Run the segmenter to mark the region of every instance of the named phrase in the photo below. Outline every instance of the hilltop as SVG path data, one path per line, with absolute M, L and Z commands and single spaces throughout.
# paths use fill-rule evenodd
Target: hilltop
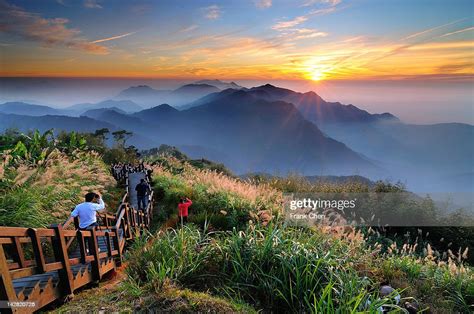
M 153 164 L 154 189 L 160 200 L 161 212 L 154 222 L 162 226 L 145 241 L 138 243 L 131 252 L 125 278 L 104 292 L 99 290 L 80 296 L 60 310 L 101 307 L 111 298 L 119 300 L 119 304 L 106 305 L 106 310 L 130 309 L 152 311 L 209 311 L 252 312 L 276 310 L 294 312 L 316 309 L 331 312 L 351 310 L 375 312 L 380 306 L 390 304 L 398 309 L 405 308 L 405 302 L 421 310 L 438 311 L 464 311 L 472 301 L 469 290 L 474 278 L 471 267 L 462 262 L 465 251 L 460 251 L 459 263 L 454 260 L 454 255 L 447 260 L 428 243 L 428 235 L 423 232 L 402 245 L 381 234 L 381 229 L 366 229 L 319 227 L 296 228 L 282 223 L 281 203 L 284 193 L 295 188 L 322 191 L 338 190 L 347 192 L 380 191 L 396 191 L 399 187 L 380 182 L 369 186 L 363 182 L 331 183 L 323 182 L 299 184 L 290 178 L 275 178 L 258 182 L 245 181 L 211 170 L 193 166 L 187 157 L 170 146 L 145 152 L 147 161 Z M 190 217 L 191 224 L 181 228 L 176 215 L 176 202 L 184 194 L 193 200 Z M 377 291 L 381 282 L 389 282 L 401 296 L 402 301 L 397 305 L 392 297 L 380 297 Z

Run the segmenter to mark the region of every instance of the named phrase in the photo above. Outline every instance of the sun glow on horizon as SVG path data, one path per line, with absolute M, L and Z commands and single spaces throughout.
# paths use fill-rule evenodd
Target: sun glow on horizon
M 317 69 L 312 71 L 311 70 L 309 78 L 313 81 L 321 81 L 325 79 L 326 78 L 326 74 L 322 71 Z

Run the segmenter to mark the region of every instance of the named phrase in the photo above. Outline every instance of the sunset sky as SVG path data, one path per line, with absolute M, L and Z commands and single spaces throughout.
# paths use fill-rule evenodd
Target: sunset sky
M 394 79 L 409 78 L 448 79 L 472 79 L 474 72 L 474 1 L 446 0 L 395 1 L 365 0 L 307 0 L 171 1 L 53 0 L 31 1 L 0 0 L 0 76 L 135 77 L 163 78 L 280 79 L 332 80 L 337 79 Z

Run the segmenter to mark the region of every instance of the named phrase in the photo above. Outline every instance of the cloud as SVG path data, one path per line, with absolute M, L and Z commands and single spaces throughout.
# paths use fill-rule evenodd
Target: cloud
M 137 32 L 129 32 L 131 33 L 126 33 L 124 34 L 111 37 L 101 39 L 90 42 L 91 43 L 96 43 L 105 42 L 107 41 L 119 39 L 127 36 L 135 34 Z
M 338 9 L 334 6 L 332 7 L 326 8 L 313 10 L 307 15 L 311 16 L 318 15 L 323 15 L 335 12 Z
M 96 0 L 85 0 L 84 3 L 84 7 L 92 9 L 101 9 L 103 8 L 98 2 L 100 1 Z
M 205 14 L 205 18 L 209 19 L 210 20 L 215 20 L 219 18 L 221 14 L 221 10 L 219 6 L 215 5 L 211 5 L 211 6 L 204 8 Z
M 291 20 L 287 21 L 283 21 L 279 22 L 272 27 L 272 29 L 277 30 L 283 30 L 285 29 L 294 27 L 304 22 L 308 19 L 306 16 L 299 16 Z
M 339 0 L 320 0 L 316 1 L 312 1 L 312 4 L 321 3 L 329 5 L 328 7 L 324 8 L 316 9 L 312 10 L 308 13 L 297 17 L 292 20 L 278 22 L 271 28 L 278 31 L 286 30 L 285 29 L 294 27 L 306 21 L 313 16 L 320 15 L 329 14 L 334 12 L 338 9 L 337 5 L 342 1 Z M 309 6 L 311 4 L 305 3 Z
M 295 41 L 296 40 L 306 39 L 313 38 L 321 37 L 325 37 L 329 34 L 328 33 L 315 30 L 316 29 L 310 29 L 305 28 L 301 29 L 296 29 L 295 32 L 297 35 L 293 37 Z
M 439 37 L 444 37 L 456 34 L 465 32 L 474 30 L 474 27 L 471 27 L 467 28 L 456 31 L 444 34 L 445 35 L 443 35 Z
M 255 4 L 257 8 L 264 9 L 268 8 L 272 6 L 272 0 L 255 0 Z
M 70 20 L 63 18 L 42 18 L 39 14 L 26 11 L 20 7 L 8 3 L 2 0 L 0 0 L 0 32 L 17 36 L 27 40 L 38 42 L 47 47 L 56 46 L 61 46 L 78 49 L 95 54 L 108 54 L 108 50 L 106 47 L 89 42 L 80 36 L 80 30 L 65 26 Z
M 466 20 L 466 18 L 462 19 L 451 22 L 431 28 L 415 33 L 405 37 L 404 40 L 410 39 L 426 34 L 434 31 L 441 28 L 451 25 L 455 24 L 464 20 Z
M 300 6 L 305 7 L 312 6 L 316 4 L 327 4 L 331 6 L 335 6 L 342 2 L 342 0 L 307 0 Z
M 65 6 L 65 4 L 64 0 L 56 0 L 57 3 L 61 5 Z
M 182 33 L 189 32 L 198 28 L 200 26 L 193 24 L 195 25 L 191 25 L 180 30 L 179 32 Z

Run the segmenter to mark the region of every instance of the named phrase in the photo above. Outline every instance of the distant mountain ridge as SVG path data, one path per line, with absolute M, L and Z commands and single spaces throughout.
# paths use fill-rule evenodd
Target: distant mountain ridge
M 0 129 L 16 127 L 23 131 L 36 128 L 43 130 L 52 128 L 68 130 L 89 131 L 104 127 L 114 130 L 125 129 L 134 133 L 130 143 L 144 149 L 166 144 L 182 148 L 184 152 L 196 158 L 207 158 L 225 163 L 236 173 L 262 172 L 277 173 L 296 172 L 306 176 L 345 175 L 360 175 L 373 179 L 388 178 L 395 181 L 407 182 L 410 189 L 415 190 L 425 187 L 441 192 L 451 188 L 457 191 L 474 191 L 474 186 L 472 162 L 474 158 L 474 146 L 469 144 L 474 136 L 474 126 L 460 123 L 448 123 L 429 125 L 413 125 L 403 123 L 389 113 L 373 114 L 352 105 L 344 105 L 337 102 L 327 102 L 314 92 L 300 93 L 268 84 L 251 88 L 220 90 L 200 80 L 199 84 L 190 84 L 183 86 L 184 90 L 205 90 L 204 96 L 191 102 L 188 109 L 174 107 L 168 104 L 160 104 L 143 110 L 133 101 L 107 101 L 75 107 L 67 110 L 23 103 L 7 103 L 0 106 Z M 154 94 L 154 90 L 147 86 L 141 85 L 127 90 Z M 66 115 L 81 115 L 88 117 L 72 118 Z M 121 103 L 125 108 L 116 106 Z
M 222 91 L 220 89 L 231 87 L 237 89 L 244 88 L 233 82 L 228 83 L 217 80 L 202 80 L 197 82 L 181 86 L 173 90 L 158 90 L 146 85 L 132 86 L 120 92 L 114 99 L 121 100 L 131 100 L 145 107 L 153 107 L 165 103 L 178 107 L 185 105 L 211 93 Z
M 82 113 L 83 112 L 94 109 L 115 108 L 126 112 L 131 113 L 143 110 L 143 107 L 140 106 L 132 101 L 128 100 L 107 100 L 97 103 L 89 103 L 77 104 L 66 108 L 66 109 Z
M 319 95 L 312 91 L 305 93 L 295 92 L 291 90 L 274 86 L 270 84 L 263 85 L 244 90 L 240 90 L 228 89 L 218 93 L 211 94 L 184 107 L 189 108 L 201 105 L 206 102 L 213 100 L 217 100 L 222 97 L 226 97 L 230 94 L 240 92 L 244 92 L 258 99 L 264 99 L 268 101 L 283 101 L 291 103 L 301 112 L 306 119 L 318 125 L 332 123 L 361 123 L 383 121 L 400 121 L 395 116 L 389 113 L 375 114 L 371 114 L 352 105 L 344 105 L 338 102 L 325 102 Z
M 22 102 L 7 102 L 0 105 L 0 113 L 11 114 L 23 115 L 32 116 L 55 115 L 61 114 L 61 110 L 47 106 L 41 105 L 30 104 Z
M 201 80 L 194 83 L 197 84 L 205 84 L 209 85 L 214 86 L 222 90 L 229 89 L 227 88 L 238 89 L 244 89 L 245 87 L 239 85 L 234 82 L 230 82 L 228 83 L 215 79 L 213 80 Z
M 325 136 L 315 125 L 305 120 L 292 104 L 281 101 L 271 102 L 262 99 L 258 99 L 242 91 L 229 94 L 227 97 L 185 110 L 179 111 L 167 105 L 163 105 L 133 114 L 149 123 L 153 123 L 160 126 L 160 140 L 164 143 L 180 146 L 199 145 L 230 156 L 228 160 L 222 161 L 235 171 L 280 171 L 285 172 L 296 169 L 306 173 L 322 172 L 327 171 L 331 173 L 350 173 L 351 169 L 358 169 L 362 172 L 377 172 L 376 166 L 362 156 L 354 152 L 343 144 Z

